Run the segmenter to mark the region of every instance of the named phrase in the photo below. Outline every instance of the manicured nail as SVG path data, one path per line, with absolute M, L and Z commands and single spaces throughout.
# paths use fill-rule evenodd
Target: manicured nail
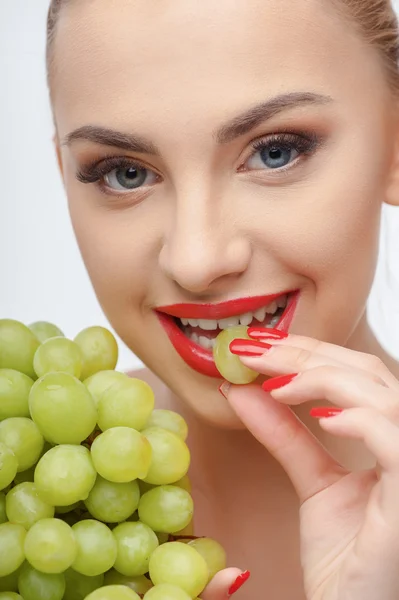
M 265 328 L 261 327 L 250 327 L 247 332 L 251 338 L 270 339 L 286 339 L 289 335 L 286 333 L 276 329 Z
M 295 379 L 298 375 L 297 373 L 295 374 L 291 374 L 272 378 L 266 381 L 262 385 L 263 391 L 270 392 L 279 389 L 287 385 Z
M 225 399 L 227 399 L 229 390 L 231 386 L 230 382 L 224 381 L 220 386 L 218 389 L 219 389 L 219 391 Z
M 229 348 L 231 353 L 240 356 L 255 357 L 262 356 L 268 350 L 274 346 L 263 342 L 250 340 L 241 339 L 237 339 L 230 342 Z
M 237 577 L 237 578 L 231 586 L 228 591 L 228 597 L 230 597 L 240 589 L 250 577 L 250 571 L 247 570 Z
M 328 418 L 333 417 L 342 413 L 343 409 L 342 408 L 334 407 L 315 407 L 310 410 L 310 416 L 314 418 Z

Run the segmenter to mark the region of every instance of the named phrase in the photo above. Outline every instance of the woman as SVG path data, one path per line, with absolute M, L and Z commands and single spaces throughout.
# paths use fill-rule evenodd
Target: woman
M 235 568 L 220 573 L 204 592 L 203 600 L 219 600 L 237 592 L 237 597 L 287 600 L 398 600 L 399 582 L 399 365 L 383 351 L 367 324 L 366 304 L 375 269 L 382 202 L 399 204 L 398 44 L 396 22 L 389 0 L 241 0 L 176 0 L 160 3 L 148 0 L 58 0 L 51 6 L 49 22 L 48 68 L 56 131 L 55 140 L 73 222 L 81 252 L 102 307 L 116 331 L 149 368 L 139 374 L 156 388 L 159 404 L 181 411 L 189 422 L 197 532 L 222 541 Z M 261 376 L 252 386 L 223 386 L 210 352 L 219 330 L 240 323 L 251 326 L 251 340 L 234 341 L 230 350 Z

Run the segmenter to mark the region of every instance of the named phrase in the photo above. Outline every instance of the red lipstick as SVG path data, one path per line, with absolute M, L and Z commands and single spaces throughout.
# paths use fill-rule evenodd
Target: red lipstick
M 243 314 L 247 312 L 253 312 L 268 305 L 282 296 L 288 295 L 288 303 L 275 329 L 287 332 L 294 317 L 299 297 L 299 291 L 285 292 L 271 295 L 237 299 L 217 304 L 175 304 L 156 308 L 155 311 L 161 324 L 178 354 L 191 368 L 204 375 L 215 378 L 221 378 L 214 362 L 212 350 L 207 350 L 187 337 L 174 318 L 186 318 L 216 320 Z

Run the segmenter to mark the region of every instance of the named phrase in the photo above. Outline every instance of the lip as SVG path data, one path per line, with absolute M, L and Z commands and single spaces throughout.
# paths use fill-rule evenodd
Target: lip
M 189 303 L 176 304 L 163 307 L 158 307 L 155 311 L 179 318 L 208 319 L 215 320 L 222 319 L 248 312 L 252 312 L 269 304 L 278 298 L 285 294 L 291 294 L 294 292 L 290 291 L 271 295 L 242 298 L 233 299 L 225 302 L 213 304 L 187 304 Z
M 214 361 L 212 352 L 195 343 L 186 336 L 175 322 L 173 317 L 184 318 L 221 319 L 256 310 L 272 302 L 276 299 L 286 294 L 290 296 L 286 308 L 276 328 L 287 333 L 294 317 L 300 294 L 298 290 L 292 292 L 288 291 L 266 296 L 258 296 L 250 298 L 236 299 L 216 304 L 178 304 L 157 308 L 155 311 L 160 322 L 168 336 L 174 348 L 186 364 L 201 374 L 214 378 L 221 378 Z

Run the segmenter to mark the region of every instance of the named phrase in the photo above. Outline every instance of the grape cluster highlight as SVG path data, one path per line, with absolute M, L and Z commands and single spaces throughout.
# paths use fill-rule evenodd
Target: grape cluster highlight
M 118 349 L 114 336 L 104 327 L 91 327 L 81 332 L 73 341 L 66 338 L 58 327 L 44 321 L 28 327 L 18 321 L 3 319 L 0 323 L 0 600 L 175 600 L 197 599 L 215 574 L 226 567 L 226 553 L 218 542 L 209 538 L 196 538 L 193 534 L 193 502 L 189 478 L 190 454 L 187 444 L 188 428 L 183 418 L 173 411 L 156 409 L 153 391 L 147 383 L 117 371 Z

